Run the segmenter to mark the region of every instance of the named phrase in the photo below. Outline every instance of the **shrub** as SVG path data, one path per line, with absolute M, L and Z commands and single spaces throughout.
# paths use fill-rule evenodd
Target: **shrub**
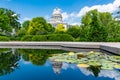
M 11 36 L 9 37 L 11 41 L 20 41 L 21 39 L 21 37 L 19 36 Z
M 35 36 L 31 35 L 27 35 L 21 38 L 21 41 L 73 41 L 74 39 L 71 35 L 67 34 L 50 34 L 48 35 L 33 35 Z
M 88 42 L 87 38 L 84 38 L 80 37 L 79 40 L 81 42 Z
M 67 34 L 52 34 L 48 35 L 48 40 L 51 41 L 73 41 L 74 39 L 71 35 Z
M 32 39 L 33 35 L 26 35 L 25 37 L 24 35 L 21 39 L 21 41 L 32 41 Z
M 27 30 L 25 28 L 21 28 L 18 32 L 18 36 L 21 37 L 25 35 L 26 35 Z
M 0 36 L 0 41 L 10 41 L 10 39 L 6 36 Z
M 120 42 L 120 38 L 118 37 L 119 38 L 114 38 L 110 37 L 112 38 L 107 38 L 107 42 Z
M 77 26 L 73 26 L 69 28 L 68 27 L 67 33 L 71 35 L 72 37 L 77 38 L 80 36 L 81 28 L 82 27 Z
M 47 41 L 47 36 L 45 35 L 36 35 L 32 37 L 32 41 Z

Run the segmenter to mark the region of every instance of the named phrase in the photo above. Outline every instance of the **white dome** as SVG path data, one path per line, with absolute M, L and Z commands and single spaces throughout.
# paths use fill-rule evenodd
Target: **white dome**
M 53 12 L 53 15 L 60 14 L 61 16 L 61 12 L 59 8 L 55 8 Z

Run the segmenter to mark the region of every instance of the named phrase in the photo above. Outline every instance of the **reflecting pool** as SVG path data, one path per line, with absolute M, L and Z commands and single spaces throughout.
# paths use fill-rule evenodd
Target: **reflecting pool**
M 69 53 L 68 51 L 58 50 L 39 49 L 16 49 L 12 48 L 14 49 L 0 49 L 0 80 L 120 80 L 120 70 L 118 69 L 114 69 L 110 70 L 102 69 L 94 67 L 78 67 L 77 64 L 73 63 L 69 63 L 62 61 L 58 61 L 50 60 L 49 58 L 53 56 L 53 54 L 56 55 L 64 53 Z

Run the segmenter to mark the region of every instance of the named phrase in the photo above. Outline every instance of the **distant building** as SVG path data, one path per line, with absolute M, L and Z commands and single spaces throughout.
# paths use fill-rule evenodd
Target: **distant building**
M 48 60 L 51 62 L 53 69 L 54 73 L 59 74 L 62 67 L 62 62 L 58 62 L 53 60 Z
M 59 8 L 55 8 L 53 11 L 51 19 L 50 18 L 49 22 L 52 26 L 56 28 L 58 24 L 63 24 L 66 30 L 68 26 L 68 24 L 63 22 L 62 15 L 62 14 Z

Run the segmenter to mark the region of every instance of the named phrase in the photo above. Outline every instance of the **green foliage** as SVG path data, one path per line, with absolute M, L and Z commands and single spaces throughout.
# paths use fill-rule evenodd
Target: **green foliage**
M 106 27 L 98 26 L 97 27 L 93 25 L 92 27 L 91 25 L 91 27 L 88 34 L 88 41 L 101 42 L 107 41 L 106 40 L 107 36 L 107 32 L 105 28 Z
M 24 21 L 22 25 L 22 28 L 25 28 L 27 31 L 30 23 L 30 21 L 28 20 L 26 21 Z
M 47 41 L 47 36 L 45 35 L 36 35 L 32 37 L 32 41 Z
M 10 41 L 9 37 L 5 36 L 0 36 L 0 41 Z
M 4 75 L 12 73 L 15 69 L 19 67 L 18 63 L 16 62 L 18 62 L 20 58 L 19 54 L 15 52 L 15 55 L 14 53 L 13 55 L 11 50 L 5 50 L 7 51 L 3 50 L 3 52 L 1 49 L 0 54 L 0 76 L 3 75 Z
M 31 64 L 38 65 L 44 65 L 47 60 L 50 55 L 51 57 L 51 54 L 54 54 L 67 52 L 68 51 L 56 50 L 50 50 L 44 49 L 46 50 L 42 49 L 36 49 L 38 50 L 34 49 L 19 49 L 18 52 L 21 53 L 22 57 L 25 61 L 29 61 L 33 63 Z
M 95 42 L 98 41 L 98 42 L 106 41 L 106 38 L 107 38 L 107 30 L 106 30 L 106 27 L 105 27 L 101 24 L 101 22 L 100 22 L 101 20 L 100 20 L 100 15 L 99 15 L 100 13 L 97 10 L 92 10 L 87 13 L 87 14 L 84 16 L 89 15 L 90 21 L 89 24 L 87 24 L 84 22 L 83 25 L 85 25 L 88 26 L 88 32 L 87 32 L 87 37 L 86 38 L 87 38 L 87 41 L 95 41 Z M 87 19 L 86 22 L 87 22 Z M 104 20 L 104 19 L 103 19 Z M 103 22 L 104 22 L 104 21 Z
M 79 41 L 88 41 L 88 40 L 87 37 L 88 39 L 88 34 L 90 27 L 91 26 L 85 26 L 81 25 L 80 28 L 80 34 Z
M 66 30 L 63 24 L 58 24 L 55 31 L 58 32 L 65 32 Z
M 25 21 L 24 21 L 21 27 L 18 31 L 17 33 L 18 39 L 26 35 L 27 35 L 27 33 L 30 22 L 29 20 Z
M 19 33 L 17 33 L 19 37 L 25 36 L 27 31 L 23 26 L 18 32 Z
M 47 25 L 46 31 L 47 29 L 48 33 L 52 33 L 55 32 L 55 28 L 49 23 L 45 24 Z
M 100 21 L 100 24 L 105 27 L 107 27 L 107 25 L 110 24 L 108 23 L 112 21 L 112 17 L 111 13 L 107 12 L 98 12 L 99 16 L 98 17 Z
M 52 34 L 48 35 L 48 40 L 51 41 L 73 41 L 74 39 L 71 35 L 67 34 Z
M 48 35 L 33 35 L 35 36 L 31 35 L 27 35 L 22 37 L 21 41 L 73 41 L 74 39 L 71 35 L 65 34 L 50 34 Z
M 82 18 L 82 24 L 85 26 L 89 26 L 92 21 L 91 18 L 90 12 L 87 12 L 86 15 L 85 14 Z
M 19 36 L 10 36 L 10 41 L 20 41 L 21 39 L 21 37 Z
M 5 10 L 4 8 L 0 8 L 0 26 L 1 32 L 4 31 L 6 31 L 11 32 L 12 28 L 9 23 L 10 23 L 9 19 L 10 18 L 6 15 Z
M 35 17 L 37 18 L 33 18 L 30 22 L 30 24 L 27 32 L 28 32 L 29 35 L 37 35 L 46 34 L 54 30 L 51 25 L 47 23 L 45 19 L 41 17 Z
M 12 11 L 13 10 L 2 8 L 0 8 L 0 29 L 3 34 L 9 35 L 10 33 L 11 32 L 12 32 L 13 27 L 16 31 L 20 26 L 20 23 L 18 22 L 19 18 L 18 20 L 19 16 L 19 15 Z
M 111 13 L 107 12 L 98 12 L 96 8 L 95 10 L 87 11 L 89 12 L 85 13 L 87 14 L 82 17 L 82 24 L 85 26 L 90 26 L 90 25 L 92 22 L 93 13 L 96 12 L 97 16 L 98 20 L 99 18 L 99 23 L 103 26 L 107 27 L 107 24 L 112 20 L 112 16 Z
M 82 29 L 78 26 L 73 26 L 69 28 L 68 27 L 67 33 L 71 35 L 72 37 L 77 38 L 80 36 L 80 29 Z
M 115 20 L 111 21 L 108 25 L 107 30 L 108 34 L 107 41 L 114 42 L 120 42 L 120 21 L 116 21 Z
M 32 41 L 32 39 L 33 35 L 26 35 L 22 37 L 21 40 L 22 41 Z

